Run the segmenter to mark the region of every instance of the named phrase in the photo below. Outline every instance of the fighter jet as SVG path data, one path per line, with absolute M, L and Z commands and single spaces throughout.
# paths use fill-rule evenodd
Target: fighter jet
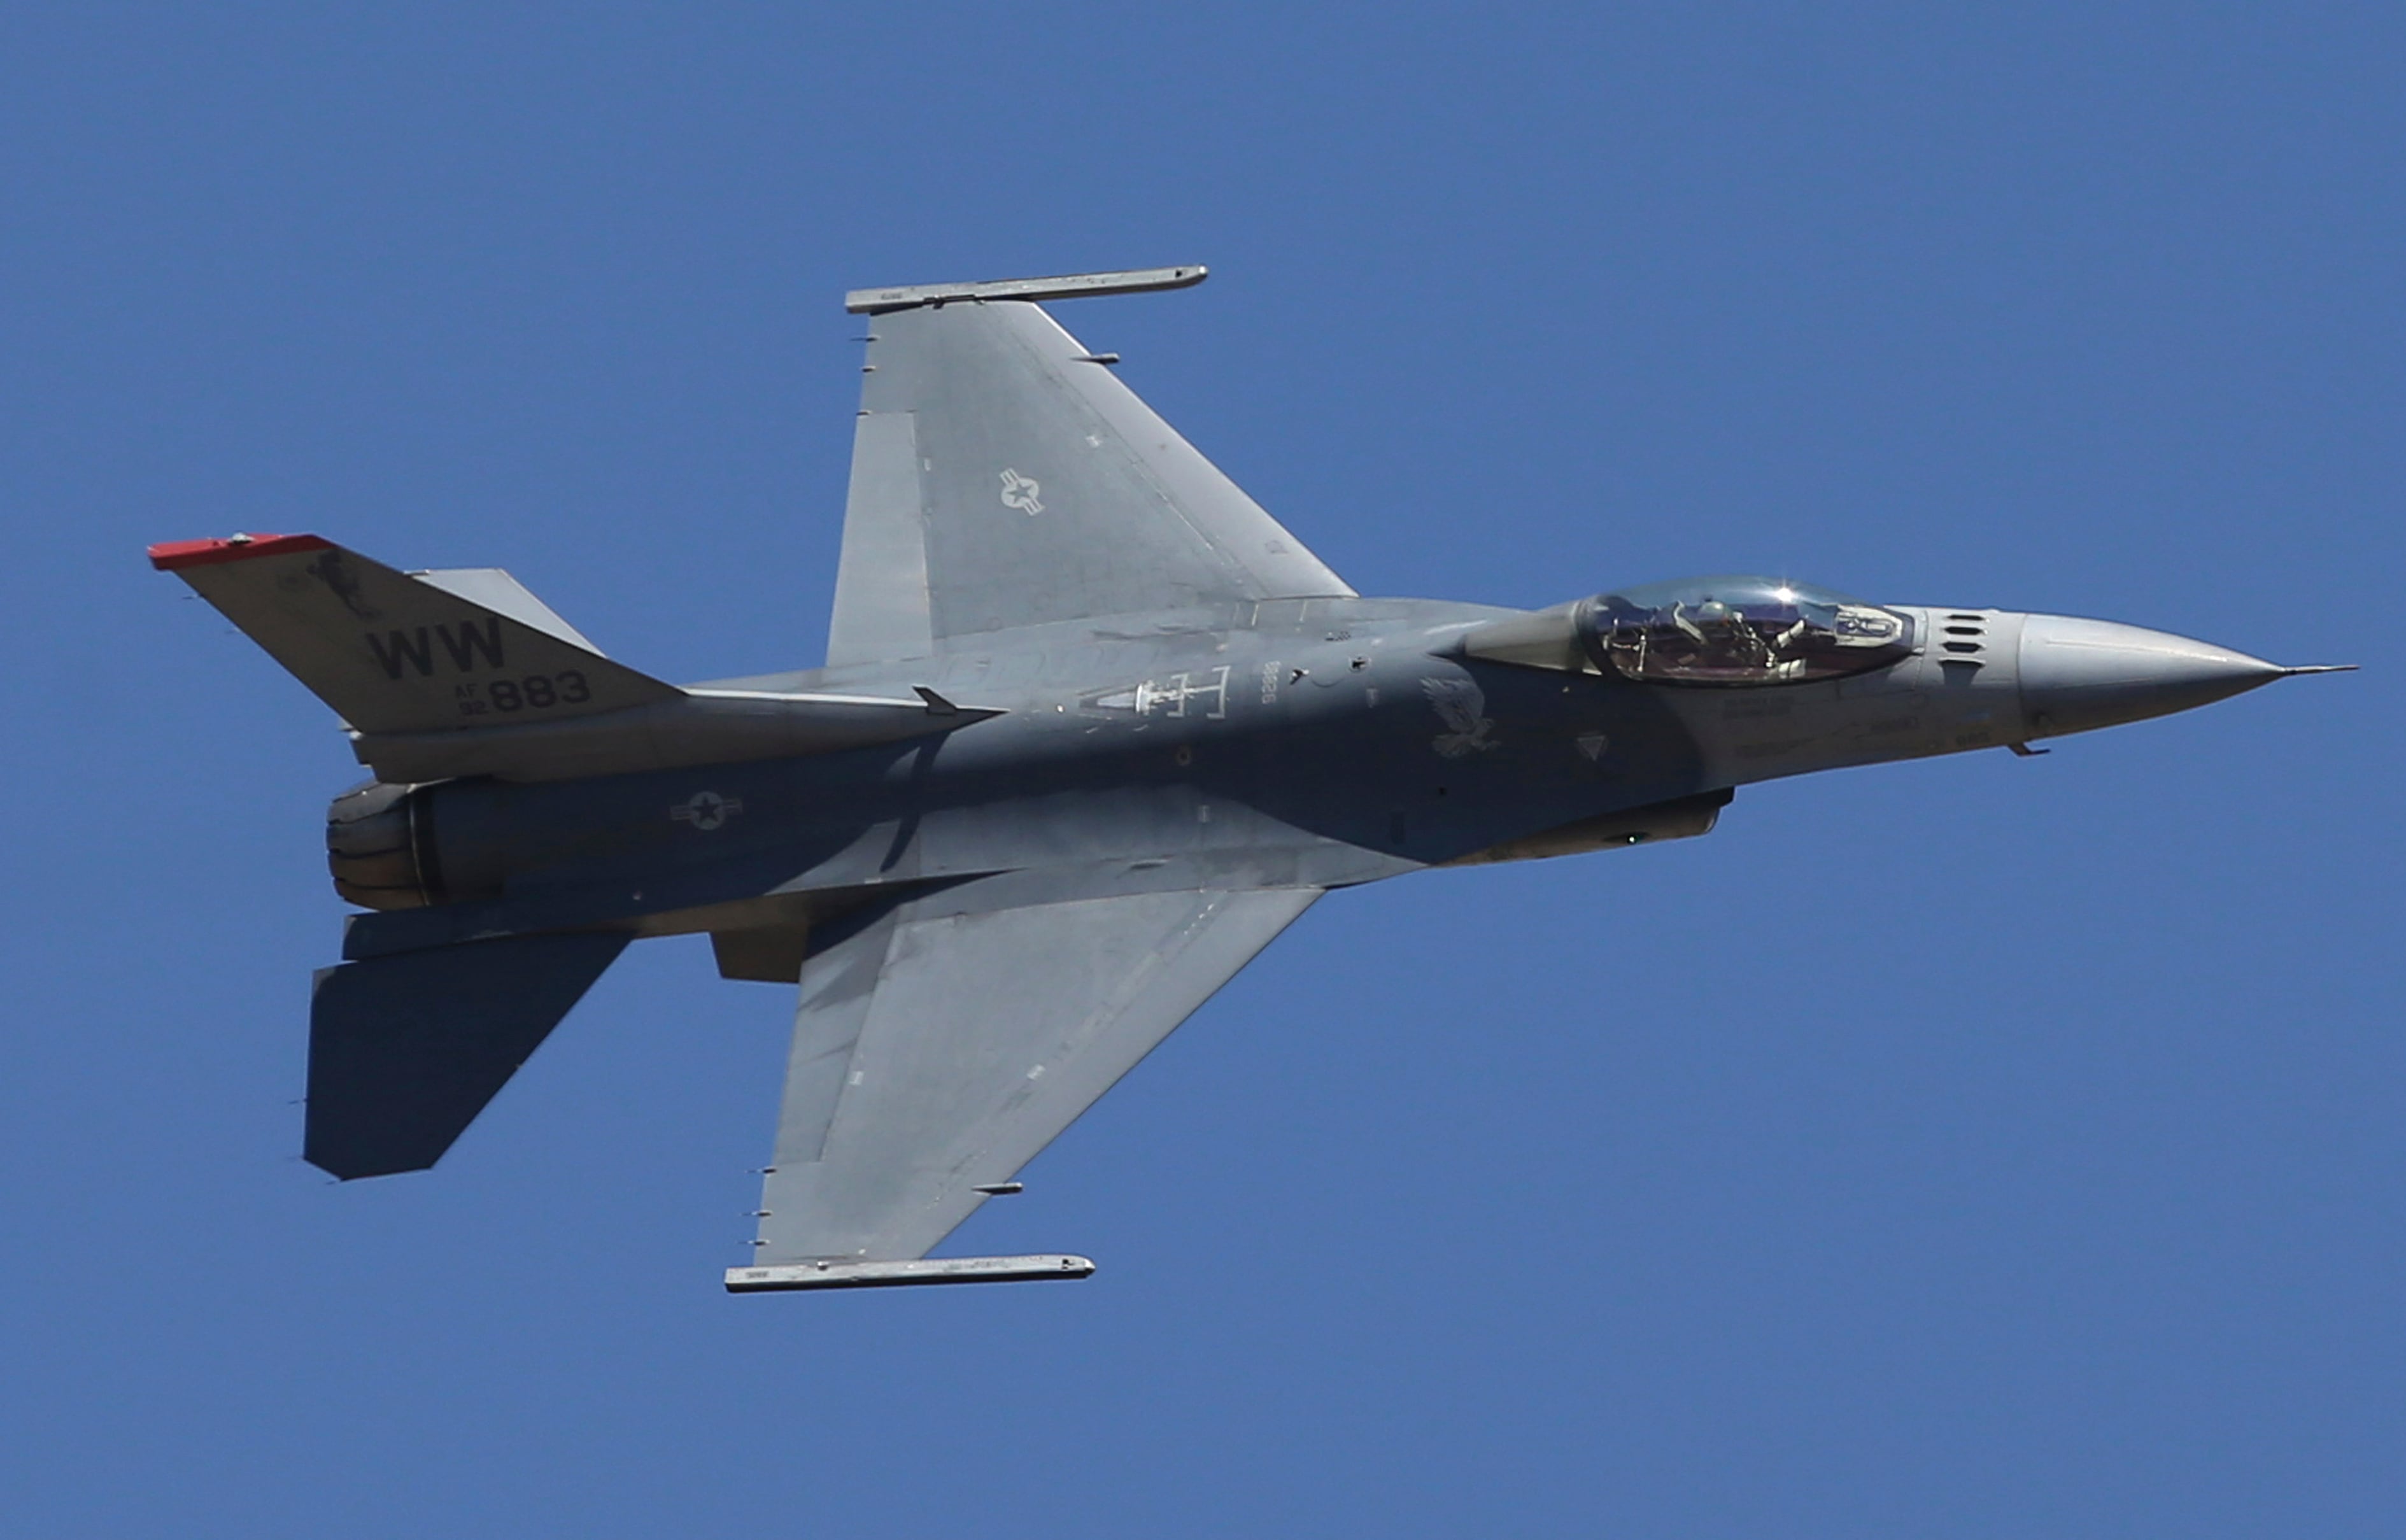
M 1877 603 L 1781 577 L 1718 576 L 1613 588 L 1534 612 L 1448 600 L 1363 598 L 1144 404 L 1041 302 L 1189 287 L 1203 267 L 854 291 L 870 329 L 825 667 L 678 686 L 613 660 L 501 570 L 398 571 L 317 535 L 244 534 L 152 546 L 151 563 L 182 578 L 336 712 L 371 780 L 333 800 L 326 836 L 335 890 L 352 903 L 339 964 L 315 975 L 304 1153 L 341 1180 L 431 1168 L 626 946 L 643 937 L 708 933 L 723 977 L 799 986 L 794 1032 L 751 1262 L 725 1275 L 733 1293 L 1086 1276 L 1095 1264 L 1072 1253 L 930 1259 L 928 1253 L 1231 977 L 1326 892 L 1433 868 L 1557 856 L 1705 835 L 1740 784 L 1881 761 L 2004 748 L 2194 708 L 2299 672 L 2222 647 L 2116 622 L 1979 608 Z

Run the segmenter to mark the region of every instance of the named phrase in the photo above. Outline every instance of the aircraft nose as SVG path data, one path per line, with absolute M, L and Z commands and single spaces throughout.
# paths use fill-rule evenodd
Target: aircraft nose
M 2175 635 L 2107 621 L 2031 614 L 2025 618 L 2019 645 L 2019 679 L 2024 716 L 2034 737 L 2055 736 L 2128 723 L 2199 707 L 2252 689 L 2293 671 L 2238 652 Z

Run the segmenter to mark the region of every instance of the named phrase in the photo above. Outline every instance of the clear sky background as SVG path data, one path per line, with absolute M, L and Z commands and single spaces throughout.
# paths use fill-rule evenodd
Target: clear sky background
M 797 1534 L 2396 1535 L 2406 1523 L 2406 1080 L 2399 940 L 2406 17 L 2394 6 L 33 6 L 0 9 L 0 604 L 7 633 L 0 1098 L 0 1530 L 43 1537 Z M 2104 615 L 2294 661 L 2367 665 L 2019 759 L 1995 752 L 1746 789 L 1708 841 L 1405 880 L 1324 901 L 951 1242 L 954 1251 L 1082 1250 L 1102 1264 L 1084 1284 L 730 1300 L 772 1124 L 789 996 L 717 979 L 699 939 L 635 948 L 434 1173 L 339 1187 L 298 1160 L 308 972 L 337 954 L 318 818 L 356 772 L 326 711 L 141 554 L 149 542 L 250 530 L 321 531 L 401 566 L 504 565 L 617 657 L 682 680 L 816 663 L 831 589 L 859 359 L 847 287 L 1197 261 L 1215 275 L 1195 292 L 1059 305 L 1059 318 L 1362 591 L 1541 605 L 1632 581 L 1762 570 L 1891 600 Z

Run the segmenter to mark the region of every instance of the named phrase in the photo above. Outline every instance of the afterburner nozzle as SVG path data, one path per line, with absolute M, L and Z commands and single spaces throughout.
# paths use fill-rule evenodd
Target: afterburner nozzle
M 2169 714 L 2220 700 L 2275 680 L 2292 671 L 2243 654 L 2184 637 L 2106 621 L 2035 614 L 2025 617 L 2019 645 L 2019 684 L 2024 718 L 2033 738 L 2059 736 Z

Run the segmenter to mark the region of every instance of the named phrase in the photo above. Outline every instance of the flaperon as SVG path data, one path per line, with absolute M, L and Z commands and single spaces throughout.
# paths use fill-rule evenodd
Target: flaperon
M 1722 576 L 1620 587 L 1534 613 L 1430 599 L 1363 599 L 1176 433 L 1040 307 L 1042 301 L 1192 285 L 1191 268 L 856 291 L 849 307 L 872 318 L 826 668 L 678 687 L 610 659 L 502 571 L 398 572 L 314 536 L 244 535 L 153 546 L 152 563 L 185 579 L 339 713 L 374 781 L 335 799 L 327 834 L 336 888 L 360 907 L 312 1005 L 305 1154 L 340 1178 L 432 1166 L 629 941 L 707 931 L 725 977 L 799 984 L 800 1004 L 752 1265 L 729 1272 L 734 1291 L 1084 1276 L 1093 1264 L 1072 1255 L 928 1259 L 928 1252 L 1222 984 L 1326 891 L 1437 866 L 1548 856 L 1705 834 L 1742 784 L 1847 766 L 2030 742 L 2203 705 L 2304 670 L 2116 622 L 1867 601 L 1785 578 Z

